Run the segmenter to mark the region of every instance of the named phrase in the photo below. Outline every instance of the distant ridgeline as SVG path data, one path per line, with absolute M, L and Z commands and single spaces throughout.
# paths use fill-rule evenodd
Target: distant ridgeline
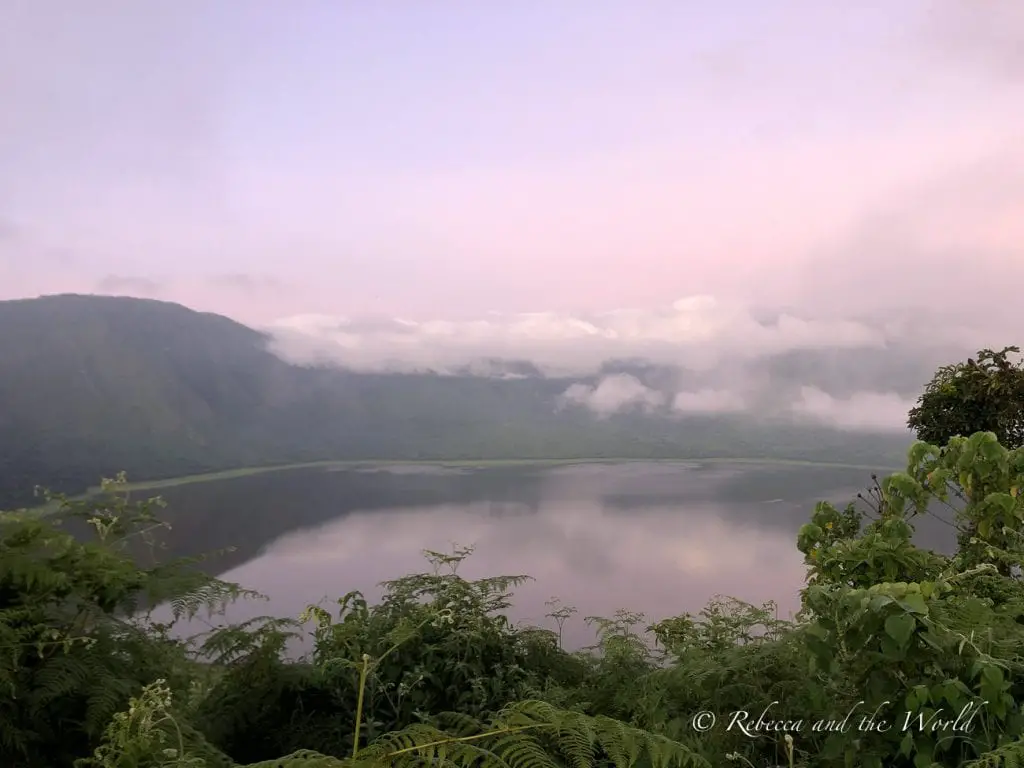
M 125 298 L 65 295 L 0 303 L 0 509 L 32 504 L 35 484 L 74 494 L 123 469 L 132 480 L 155 479 L 233 468 L 323 460 L 399 459 L 416 460 L 531 458 L 682 458 L 715 457 L 800 459 L 888 466 L 901 466 L 909 440 L 899 435 L 859 434 L 806 426 L 768 425 L 737 417 L 668 418 L 628 412 L 600 420 L 581 408 L 557 409 L 557 400 L 570 382 L 536 376 L 514 379 L 424 374 L 369 374 L 289 365 L 265 349 L 265 335 L 231 320 L 166 302 Z

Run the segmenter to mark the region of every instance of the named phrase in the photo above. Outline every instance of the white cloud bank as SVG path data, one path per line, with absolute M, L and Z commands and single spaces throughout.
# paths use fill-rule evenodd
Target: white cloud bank
M 724 389 L 703 389 L 677 392 L 673 395 L 648 387 L 635 377 L 627 374 L 614 374 L 602 378 L 593 386 L 577 383 L 567 388 L 559 400 L 562 405 L 574 405 L 586 408 L 599 417 L 605 418 L 615 413 L 638 409 L 650 413 L 660 412 L 670 416 L 758 413 L 763 404 L 762 398 L 747 398 L 738 392 Z M 882 432 L 905 432 L 908 413 L 914 402 L 892 392 L 858 392 L 848 397 L 835 397 L 815 387 L 800 387 L 798 398 L 775 410 L 773 416 L 787 415 L 800 422 L 818 424 L 851 431 Z
M 815 422 L 853 431 L 907 431 L 906 422 L 909 411 L 915 403 L 892 392 L 859 392 L 847 398 L 836 398 L 814 387 L 802 387 L 799 400 L 792 405 L 792 412 L 796 415 Z
M 757 357 L 794 349 L 880 347 L 886 342 L 885 329 L 850 320 L 814 320 L 781 313 L 772 323 L 760 322 L 749 307 L 708 296 L 682 298 L 667 308 L 652 310 L 625 309 L 587 316 L 550 312 L 490 316 L 473 321 L 417 321 L 394 319 L 373 322 L 319 315 L 305 315 L 280 320 L 267 329 L 273 337 L 272 350 L 286 360 L 298 364 L 333 363 L 359 371 L 423 371 L 452 372 L 489 358 L 528 360 L 550 375 L 587 375 L 611 359 L 641 359 L 663 365 L 686 365 L 693 368 L 714 366 L 727 356 Z
M 636 377 L 628 374 L 613 374 L 600 378 L 596 385 L 577 383 L 569 386 L 560 398 L 560 405 L 575 405 L 585 407 L 600 417 L 606 417 L 614 413 L 638 408 L 649 413 L 661 411 L 676 415 L 741 413 L 748 409 L 748 401 L 738 393 L 726 390 L 706 389 L 668 393 L 647 386 Z
M 619 411 L 637 407 L 650 412 L 665 403 L 665 395 L 646 386 L 635 377 L 627 374 L 615 374 L 603 378 L 595 387 L 577 383 L 570 386 L 562 395 L 562 402 L 581 405 L 602 416 L 606 416 Z
M 679 413 L 734 413 L 746 410 L 748 402 L 738 393 L 726 390 L 706 389 L 701 389 L 693 392 L 678 392 L 675 396 L 672 404 L 673 410 Z
M 585 316 L 551 312 L 488 316 L 466 321 L 374 320 L 307 315 L 280 320 L 268 329 L 271 350 L 288 362 L 301 365 L 334 365 L 361 372 L 464 374 L 485 377 L 517 378 L 527 374 L 511 363 L 529 364 L 544 377 L 569 380 L 553 404 L 557 408 L 585 408 L 601 419 L 626 410 L 677 418 L 701 414 L 781 417 L 857 431 L 905 431 L 907 414 L 918 392 L 937 365 L 959 359 L 978 347 L 964 346 L 964 338 L 975 338 L 975 331 L 960 324 L 935 322 L 916 311 L 909 317 L 893 313 L 866 318 L 800 316 L 792 312 L 755 310 L 737 302 L 695 295 L 658 310 L 622 310 Z

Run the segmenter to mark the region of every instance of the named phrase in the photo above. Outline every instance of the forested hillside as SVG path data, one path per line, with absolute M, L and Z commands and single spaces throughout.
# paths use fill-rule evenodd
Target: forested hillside
M 128 298 L 66 295 L 0 302 L 0 508 L 29 502 L 35 483 L 68 492 L 82 490 L 101 477 L 123 469 L 136 481 L 238 467 L 331 459 L 411 459 L 765 457 L 898 465 L 907 441 L 897 436 L 862 435 L 815 427 L 757 423 L 741 417 L 667 418 L 628 413 L 601 420 L 581 409 L 557 409 L 558 397 L 572 381 L 534 377 L 509 379 L 423 374 L 371 374 L 290 365 L 266 350 L 264 335 L 229 319 L 164 302 Z

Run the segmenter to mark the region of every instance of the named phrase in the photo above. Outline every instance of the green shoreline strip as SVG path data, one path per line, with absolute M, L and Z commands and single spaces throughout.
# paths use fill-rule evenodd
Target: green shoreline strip
M 530 466 L 546 467 L 557 466 L 607 464 L 732 464 L 790 466 L 826 467 L 870 471 L 900 471 L 902 467 L 784 459 L 695 457 L 691 458 L 656 459 L 618 458 L 526 459 L 470 460 L 331 460 L 260 467 L 249 467 L 127 484 L 126 490 L 151 490 L 189 484 L 231 479 L 266 473 L 300 469 L 320 468 L 329 469 L 365 469 L 395 467 L 430 467 L 460 469 Z M 99 486 L 89 488 L 82 498 L 99 492 Z

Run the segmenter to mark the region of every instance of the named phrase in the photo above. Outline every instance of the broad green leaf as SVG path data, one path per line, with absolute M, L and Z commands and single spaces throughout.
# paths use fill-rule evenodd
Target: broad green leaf
M 909 611 L 920 615 L 924 615 L 928 614 L 929 610 L 923 594 L 919 592 L 909 592 L 898 603 Z
M 906 614 L 896 614 L 887 618 L 885 622 L 885 632 L 901 647 L 905 647 L 908 643 L 916 627 L 916 621 L 913 616 Z

